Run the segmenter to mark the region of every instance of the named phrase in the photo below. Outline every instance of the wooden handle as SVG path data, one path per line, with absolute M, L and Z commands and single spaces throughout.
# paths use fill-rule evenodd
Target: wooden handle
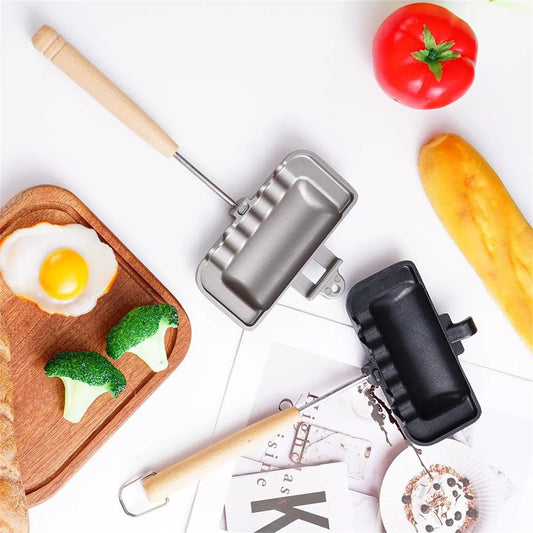
M 35 34 L 32 39 L 33 46 L 41 52 L 74 81 L 134 132 L 164 155 L 171 156 L 178 150 L 178 146 L 142 109 L 104 75 L 78 51 L 52 28 L 44 24 Z
M 271 438 L 285 428 L 297 422 L 300 418 L 300 411 L 295 407 L 291 407 L 253 424 L 193 455 L 179 462 L 144 480 L 143 485 L 149 500 L 155 502 L 163 500 L 174 491 L 187 485 L 199 481 L 203 475 L 263 445 Z

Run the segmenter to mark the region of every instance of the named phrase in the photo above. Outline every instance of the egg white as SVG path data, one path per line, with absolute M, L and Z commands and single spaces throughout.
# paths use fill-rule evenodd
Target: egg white
M 0 245 L 0 271 L 5 282 L 13 293 L 36 304 L 39 308 L 48 313 L 69 316 L 78 316 L 86 313 L 94 308 L 99 297 L 108 292 L 117 275 L 118 265 L 113 250 L 106 244 L 100 241 L 96 232 L 92 229 L 79 224 L 58 225 L 42 222 L 32 227 L 16 230 L 5 238 Z M 87 264 L 89 272 L 87 284 L 82 293 L 70 300 L 57 300 L 46 293 L 40 283 L 39 279 L 42 262 L 53 252 L 62 249 L 70 249 L 81 255 Z

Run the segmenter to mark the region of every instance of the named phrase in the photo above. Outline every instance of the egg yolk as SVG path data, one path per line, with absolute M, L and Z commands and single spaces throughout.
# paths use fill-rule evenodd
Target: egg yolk
M 44 291 L 51 297 L 58 300 L 68 300 L 74 298 L 83 292 L 88 282 L 89 270 L 88 266 L 85 260 L 81 255 L 74 251 L 69 249 L 61 249 L 53 252 L 45 259 L 41 266 L 39 280 Z

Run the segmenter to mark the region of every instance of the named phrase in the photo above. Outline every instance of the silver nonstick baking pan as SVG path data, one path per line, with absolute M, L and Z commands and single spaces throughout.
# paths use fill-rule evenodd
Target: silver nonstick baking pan
M 196 277 L 200 290 L 221 309 L 244 328 L 251 329 L 256 326 L 290 285 L 310 300 L 319 294 L 329 298 L 340 297 L 346 285 L 338 269 L 342 261 L 327 249 L 323 243 L 357 200 L 356 191 L 317 155 L 306 151 L 294 151 L 284 159 L 253 197 L 235 201 L 183 157 L 178 151 L 178 145 L 136 104 L 69 43 L 52 28 L 43 25 L 33 37 L 33 45 L 127 126 L 164 155 L 174 157 L 230 205 L 230 213 L 234 220 L 199 264 Z M 302 271 L 314 260 L 324 269 L 317 282 L 311 281 Z
M 333 299 L 344 292 L 344 281 L 338 270 L 341 261 L 322 244 L 356 201 L 356 191 L 321 159 L 316 154 L 305 151 L 297 151 L 290 154 L 280 163 L 271 176 L 260 188 L 253 198 L 241 200 L 230 212 L 235 219 L 201 262 L 197 271 L 197 283 L 204 294 L 245 328 L 254 328 L 290 285 L 310 300 L 318 294 Z M 316 283 L 310 280 L 302 271 L 310 261 L 315 261 L 325 270 Z

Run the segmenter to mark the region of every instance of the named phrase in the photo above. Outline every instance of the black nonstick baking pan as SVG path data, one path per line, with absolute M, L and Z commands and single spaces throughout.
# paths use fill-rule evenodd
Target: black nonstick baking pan
M 458 360 L 458 355 L 465 351 L 460 341 L 476 333 L 476 328 L 471 318 L 454 325 L 447 314 L 438 315 L 415 265 L 409 261 L 401 261 L 358 283 L 351 289 L 347 298 L 347 311 L 357 330 L 359 338 L 369 351 L 369 362 L 364 370 L 368 375 L 372 383 L 381 387 L 407 438 L 416 444 L 427 445 L 435 443 L 469 425 L 479 418 L 482 410 Z

